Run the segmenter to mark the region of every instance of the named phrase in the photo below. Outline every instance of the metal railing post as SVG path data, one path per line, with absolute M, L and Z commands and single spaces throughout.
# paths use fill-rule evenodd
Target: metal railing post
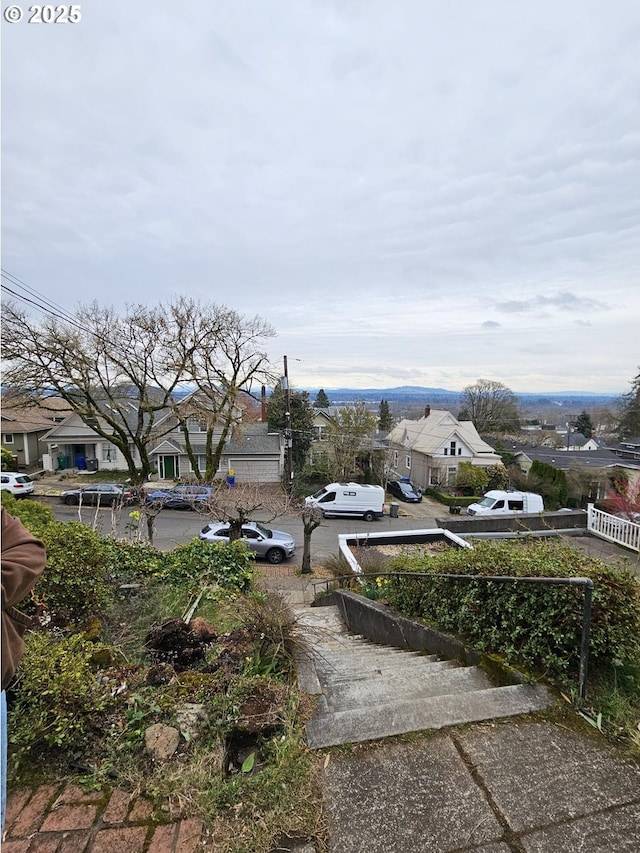
M 579 671 L 579 696 L 581 700 L 585 700 L 586 690 L 589 650 L 592 595 L 594 586 L 592 581 L 589 580 L 584 586 L 583 615 L 582 636 L 581 641 Z

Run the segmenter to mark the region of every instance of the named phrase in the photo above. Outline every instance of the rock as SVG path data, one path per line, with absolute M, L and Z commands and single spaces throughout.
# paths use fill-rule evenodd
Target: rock
M 145 732 L 145 747 L 154 761 L 166 761 L 174 754 L 178 747 L 180 739 L 180 732 L 175 728 L 160 723 L 150 726 Z
M 188 741 L 196 738 L 201 735 L 208 723 L 208 716 L 204 704 L 196 703 L 187 703 L 179 708 L 176 713 L 177 720 L 180 731 L 183 737 Z

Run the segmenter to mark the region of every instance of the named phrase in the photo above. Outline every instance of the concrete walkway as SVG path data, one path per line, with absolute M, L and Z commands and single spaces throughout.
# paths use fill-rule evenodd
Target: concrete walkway
M 581 734 L 530 713 L 442 729 L 441 731 L 354 745 L 348 750 L 326 750 L 322 773 L 322 787 L 329 828 L 328 853 L 512 853 L 631 853 L 640 849 L 640 767 L 614 752 L 594 729 Z M 430 660 L 370 643 L 362 646 L 370 659 L 368 680 L 363 672 L 353 673 L 353 683 L 340 677 L 348 662 L 348 646 L 353 643 L 328 630 L 331 614 L 325 619 L 317 612 L 337 608 L 316 608 L 298 621 L 310 623 L 313 658 L 321 651 L 322 665 L 314 684 L 306 687 L 311 693 L 322 689 L 316 718 L 307 726 L 311 745 L 326 714 L 334 707 L 356 708 L 363 721 L 354 740 L 363 740 L 369 728 L 384 727 L 390 715 L 397 730 L 402 732 L 404 697 L 420 690 L 418 683 L 426 675 L 406 675 L 412 661 L 426 672 Z M 444 711 L 463 714 L 466 697 L 462 693 L 457 712 L 450 702 L 456 695 L 445 696 Z M 316 622 L 324 629 L 317 638 L 312 631 Z M 382 689 L 386 678 L 392 692 Z M 445 676 L 462 671 L 445 669 Z M 377 673 L 380 684 L 374 684 L 373 673 Z M 439 701 L 437 695 L 423 703 Z

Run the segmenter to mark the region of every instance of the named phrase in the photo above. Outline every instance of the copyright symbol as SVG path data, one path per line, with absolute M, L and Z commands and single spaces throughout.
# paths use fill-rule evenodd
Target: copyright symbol
M 3 15 L 5 20 L 10 23 L 17 23 L 22 19 L 23 15 L 23 11 L 18 5 L 12 5 L 5 8 Z

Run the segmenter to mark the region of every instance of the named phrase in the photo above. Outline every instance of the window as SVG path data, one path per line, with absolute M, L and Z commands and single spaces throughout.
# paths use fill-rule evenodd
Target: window
M 317 502 L 322 503 L 335 501 L 336 496 L 336 492 L 329 492 Z
M 243 527 L 242 534 L 243 538 L 250 539 L 256 539 L 256 540 L 261 538 L 259 532 L 251 528 Z
M 405 463 L 405 467 L 410 470 L 411 468 L 411 455 L 407 453 Z
M 393 467 L 396 468 L 397 468 L 398 464 L 398 451 L 396 450 L 394 450 L 393 461 Z
M 508 509 L 514 511 L 523 511 L 524 507 L 524 504 L 522 500 L 508 500 Z
M 2 443 L 9 444 L 13 444 L 14 442 L 14 435 L 7 432 L 4 436 L 4 442 Z
M 102 444 L 102 461 L 110 462 L 116 460 L 116 448 L 111 444 Z
M 458 450 L 458 455 L 462 455 L 462 447 L 459 447 Z
M 451 440 L 450 445 L 450 455 L 455 456 L 456 454 L 456 442 Z
M 324 425 L 314 425 L 314 431 L 315 435 L 314 436 L 315 440 L 321 441 L 324 440 L 324 433 L 325 429 Z
M 205 420 L 203 417 L 195 416 L 190 416 L 187 420 L 187 428 L 189 432 L 207 432 L 207 425 Z

